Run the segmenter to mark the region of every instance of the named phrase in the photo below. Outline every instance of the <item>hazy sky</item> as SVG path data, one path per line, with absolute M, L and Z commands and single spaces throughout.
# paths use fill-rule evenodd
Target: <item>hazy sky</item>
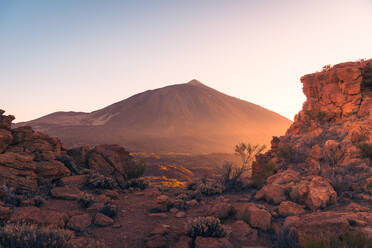
M 220 91 L 260 105 L 277 112 L 291 119 L 300 109 L 305 98 L 299 78 L 305 74 L 320 70 L 323 65 L 372 57 L 372 0 L 311 0 L 307 1 L 295 0 L 220 1 L 216 0 L 135 0 L 131 1 L 89 0 L 84 1 L 74 0 L 0 0 L 0 107 L 17 117 L 16 121 L 30 120 L 55 111 L 93 111 L 143 91 L 177 83 L 184 83 L 194 78 Z

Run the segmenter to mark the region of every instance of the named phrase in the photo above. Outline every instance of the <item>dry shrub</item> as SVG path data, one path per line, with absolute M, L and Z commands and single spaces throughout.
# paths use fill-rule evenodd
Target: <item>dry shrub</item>
M 125 188 L 132 188 L 144 190 L 145 189 L 149 186 L 148 182 L 142 178 L 135 178 L 130 180 L 125 183 Z
M 210 180 L 204 179 L 197 185 L 196 190 L 196 191 L 200 192 L 202 195 L 209 196 L 221 194 L 225 191 L 225 187 L 224 187 L 223 183 L 218 180 Z
M 221 223 L 219 219 L 215 217 L 210 216 L 208 217 L 199 217 L 195 218 L 187 223 L 186 225 L 186 229 L 187 235 L 193 238 L 196 238 L 197 236 L 208 237 L 224 237 L 226 234 L 224 226 Z
M 302 248 L 368 248 L 372 247 L 372 240 L 368 236 L 361 232 L 355 231 L 351 231 L 340 235 L 336 235 L 328 238 L 322 235 L 316 236 L 306 236 L 302 238 L 300 242 Z
M 141 161 L 137 161 L 132 159 L 133 160 L 129 160 L 125 166 L 124 171 L 124 175 L 123 175 L 126 180 L 134 179 L 137 178 L 142 177 L 145 171 L 146 167 L 145 163 Z
M 118 186 L 115 180 L 111 178 L 98 173 L 91 173 L 88 178 L 86 184 L 87 187 L 91 189 L 97 189 L 95 188 L 102 189 L 113 189 L 117 187 Z
M 253 186 L 255 186 L 257 188 L 261 188 L 265 183 L 267 178 L 273 175 L 275 171 L 275 164 L 272 162 L 262 162 L 260 163 L 257 162 L 253 163 L 253 172 L 254 172 L 252 176 L 253 178 Z
M 2 228 L 0 230 L 0 247 L 5 248 L 68 248 L 72 247 L 70 241 L 73 236 L 73 232 L 68 230 L 55 228 L 46 226 L 39 226 L 30 224 L 20 223 L 13 223 L 11 224 L 7 224 Z

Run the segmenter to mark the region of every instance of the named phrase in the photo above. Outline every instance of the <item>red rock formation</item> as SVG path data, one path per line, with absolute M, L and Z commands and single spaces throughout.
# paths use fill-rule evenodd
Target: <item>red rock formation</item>
M 372 60 L 365 61 L 342 63 L 331 67 L 327 67 L 323 71 L 303 76 L 301 80 L 303 84 L 303 90 L 307 98 L 302 110 L 296 115 L 294 123 L 287 131 L 285 136 L 273 138 L 271 149 L 266 153 L 257 157 L 257 161 L 253 168 L 253 173 L 256 177 L 262 173 L 266 164 L 274 164 L 276 173 L 266 180 L 266 184 L 254 197 L 259 200 L 264 200 L 272 204 L 280 204 L 279 213 L 284 216 L 288 215 L 282 228 L 294 228 L 299 236 L 317 234 L 321 231 L 324 235 L 338 234 L 354 228 L 360 230 L 365 230 L 365 226 L 372 226 L 371 214 L 365 214 L 367 208 L 370 213 L 372 196 L 370 187 L 372 180 L 371 159 L 361 153 L 360 143 L 372 144 Z M 345 206 L 351 202 L 363 198 L 365 209 L 354 211 L 345 211 Z M 320 213 L 305 213 L 309 211 L 317 211 Z M 349 224 L 354 222 L 354 227 Z M 331 207 L 332 211 L 327 210 Z

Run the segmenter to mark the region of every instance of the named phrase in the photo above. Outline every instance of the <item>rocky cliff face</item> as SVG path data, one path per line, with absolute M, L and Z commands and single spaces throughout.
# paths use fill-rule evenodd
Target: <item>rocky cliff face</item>
M 296 115 L 294 123 L 287 131 L 285 136 L 273 138 L 271 150 L 264 154 L 257 157 L 257 162 L 253 167 L 254 175 L 259 175 L 266 164 L 274 164 L 276 173 L 267 179 L 266 184 L 254 197 L 258 200 L 263 200 L 272 204 L 277 204 L 288 206 L 295 204 L 299 204 L 312 211 L 322 211 L 318 215 L 310 214 L 293 214 L 297 217 L 288 217 L 282 226 L 288 228 L 293 227 L 300 234 L 313 234 L 321 231 L 332 233 L 343 232 L 350 227 L 348 220 L 363 221 L 363 225 L 356 224 L 356 229 L 362 229 L 367 232 L 371 230 L 372 222 L 371 216 L 366 217 L 365 212 L 371 212 L 372 202 L 372 164 L 371 160 L 372 140 L 372 60 L 343 63 L 330 67 L 325 67 L 323 71 L 303 76 L 301 80 L 303 84 L 303 90 L 307 98 L 302 110 Z M 359 217 L 350 214 L 350 206 L 357 206 Z M 337 223 L 344 228 L 329 228 L 332 223 Z
M 0 110 L 0 185 L 15 193 L 30 195 L 37 193 L 46 185 L 55 185 L 55 182 L 67 176 L 90 174 L 94 172 L 112 179 L 114 184 L 123 186 L 126 180 L 125 176 L 126 170 L 132 160 L 132 158 L 124 148 L 116 145 L 100 145 L 93 148 L 83 147 L 68 150 L 64 148 L 59 139 L 51 137 L 42 133 L 35 131 L 30 127 L 20 127 L 15 129 L 11 129 L 11 123 L 14 117 L 10 115 L 4 115 L 4 111 Z

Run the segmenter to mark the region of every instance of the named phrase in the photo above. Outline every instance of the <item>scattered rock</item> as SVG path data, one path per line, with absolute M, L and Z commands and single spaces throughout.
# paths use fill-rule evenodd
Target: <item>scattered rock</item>
M 95 225 L 103 227 L 111 225 L 114 223 L 114 220 L 111 218 L 101 213 L 97 213 L 95 216 L 94 223 Z
M 217 217 L 218 218 L 223 220 L 233 216 L 236 214 L 236 210 L 230 203 L 222 202 L 218 202 L 218 203 L 214 205 L 209 209 L 208 214 L 208 215 Z
M 72 216 L 68 222 L 67 226 L 71 229 L 75 231 L 81 232 L 86 230 L 92 223 L 91 218 L 89 215 L 90 214 L 82 214 L 80 215 Z
M 231 237 L 234 239 L 239 241 L 240 242 L 257 241 L 258 237 L 257 230 L 251 228 L 248 224 L 241 220 L 238 220 L 231 225 Z
M 82 195 L 82 193 L 78 188 L 74 187 L 56 187 L 51 190 L 51 195 L 56 198 L 68 200 L 75 200 L 80 199 L 80 198 Z

